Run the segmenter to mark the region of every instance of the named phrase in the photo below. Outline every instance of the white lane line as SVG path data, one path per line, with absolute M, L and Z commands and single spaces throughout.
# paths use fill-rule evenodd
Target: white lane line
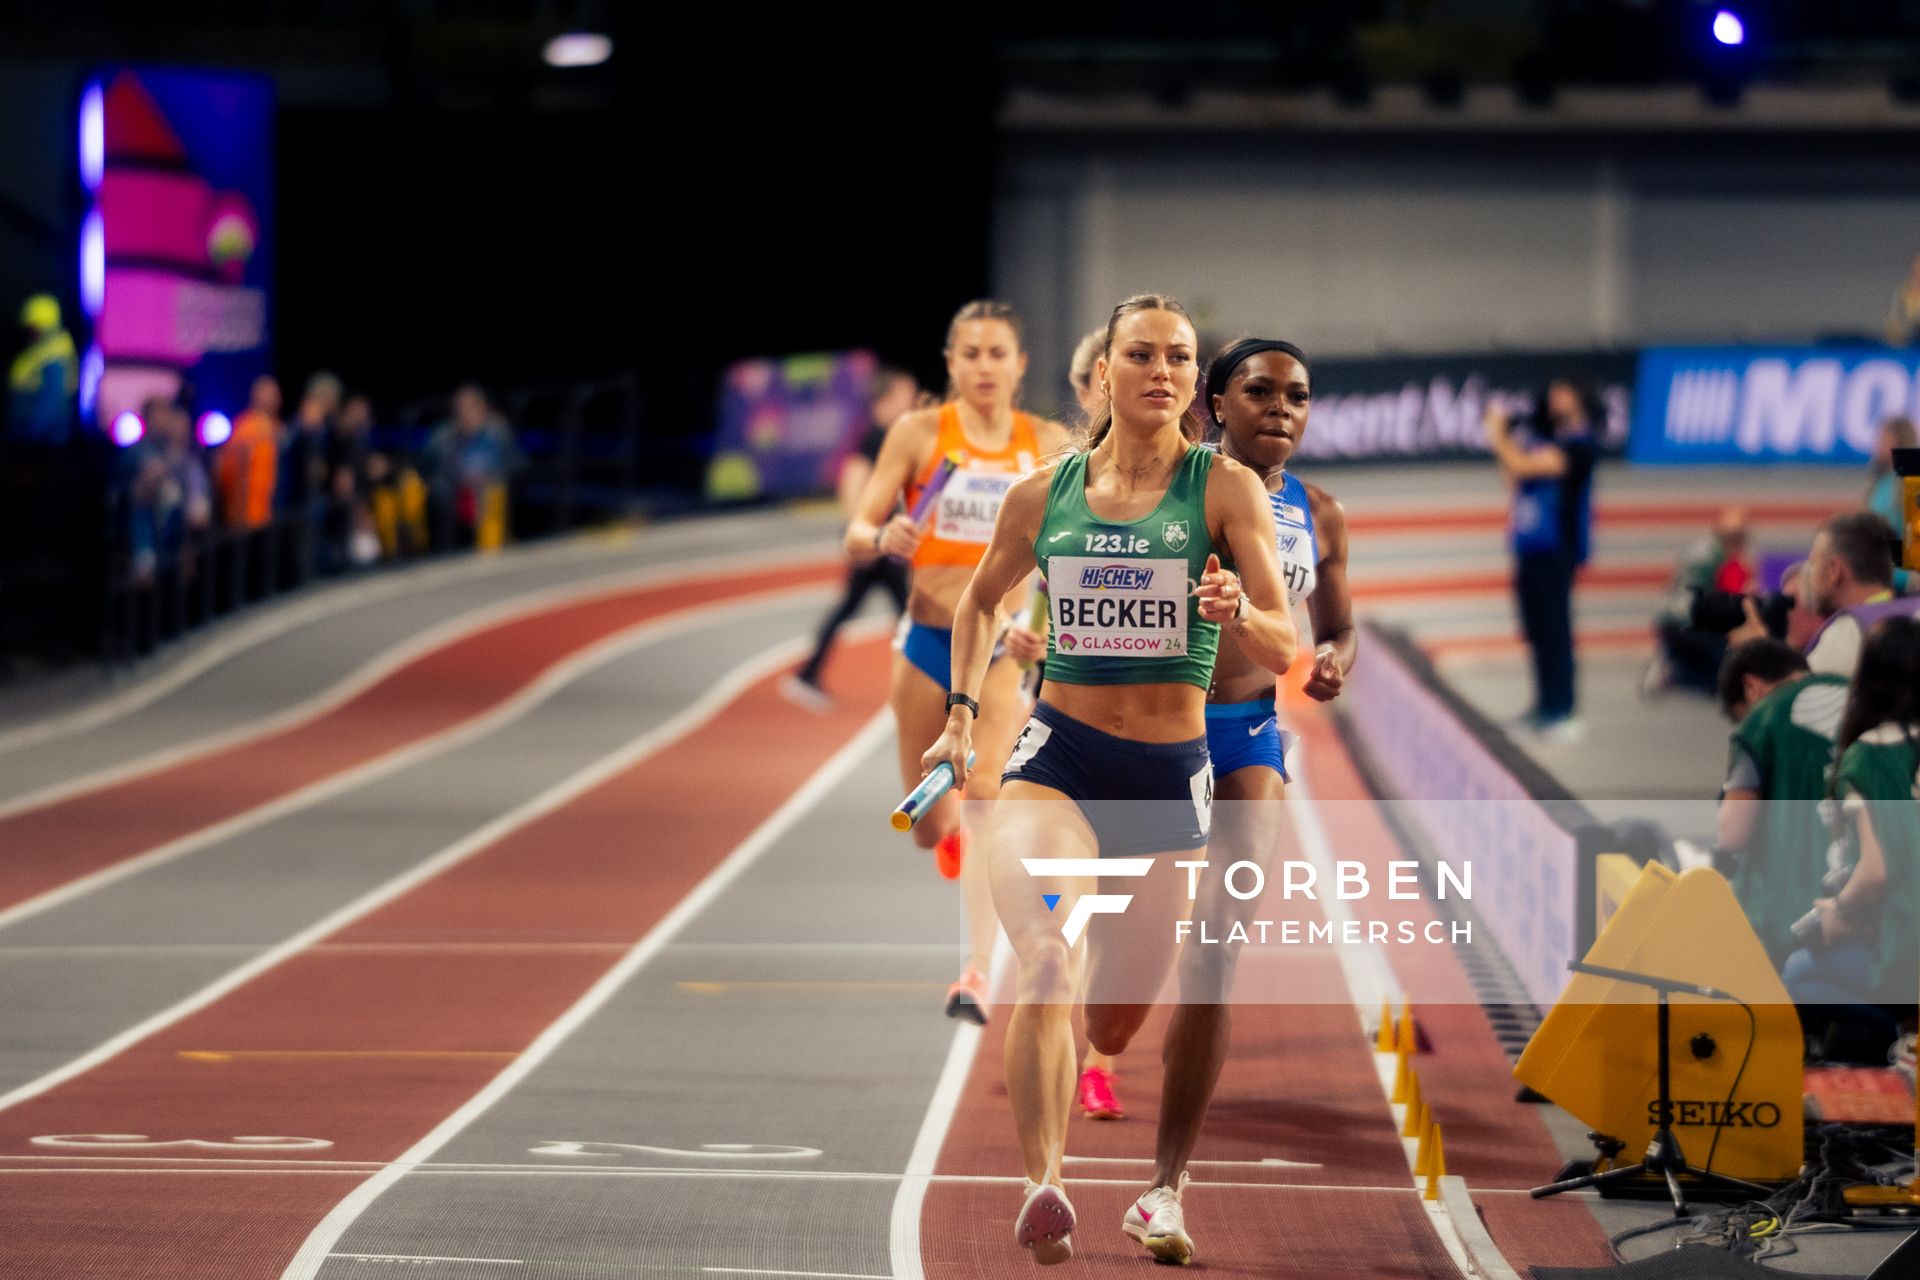
M 964 1022 L 955 1029 L 941 1073 L 894 1198 L 889 1227 L 890 1264 L 898 1280 L 925 1280 L 920 1248 L 921 1215 L 927 1189 L 933 1178 L 935 1164 L 954 1114 L 981 1037 L 981 1028 Z
M 797 598 L 818 592 L 818 586 L 781 587 L 708 605 L 698 605 L 620 630 L 561 661 L 490 710 L 314 782 L 255 807 L 69 881 L 0 911 L 0 930 L 215 843 L 226 840 L 394 774 L 430 758 L 467 745 L 520 718 L 594 668 L 611 662 L 631 651 L 707 627 L 736 616 L 749 616 L 790 606 Z
M 1356 1039 L 1367 1036 L 1373 1012 L 1399 988 L 1383 946 L 1369 943 L 1335 947 L 1348 989 L 1355 999 Z M 1316 808 L 1304 760 L 1294 766 L 1293 782 L 1287 789 L 1286 802 L 1300 840 L 1302 850 L 1321 876 L 1334 877 L 1335 869 L 1331 843 Z M 1433 1229 L 1463 1278 L 1479 1275 L 1445 1201 L 1420 1200 Z M 1374 1054 L 1369 1043 L 1367 1051 L 1373 1058 L 1396 1134 L 1402 1126 L 1404 1107 L 1391 1102 L 1392 1073 L 1387 1056 Z M 1353 916 L 1346 903 L 1333 898 L 1322 902 L 1325 913 L 1338 929 Z M 1403 1139 L 1410 1176 L 1415 1158 L 1416 1140 Z
M 424 954 L 481 953 L 530 954 L 614 952 L 626 950 L 625 943 L 456 941 L 452 942 L 398 942 L 324 943 L 312 948 L 317 952 L 331 953 Z M 56 944 L 20 946 L 0 944 L 0 959 L 48 957 L 60 958 L 107 957 L 132 955 L 147 956 L 246 953 L 260 951 L 270 942 L 220 944 L 170 943 L 132 944 Z
M 1187 1163 L 1188 1167 L 1256 1168 L 1280 1169 L 1316 1169 L 1325 1167 L 1319 1163 L 1294 1161 L 1273 1157 L 1256 1160 L 1191 1159 Z M 1065 1155 L 1062 1163 L 1070 1164 L 1141 1165 L 1152 1167 L 1157 1163 L 1155 1159 L 1146 1157 L 1104 1157 Z
M 386 1261 L 410 1263 L 428 1263 L 451 1262 L 521 1266 L 525 1265 L 525 1260 L 490 1258 L 415 1255 L 338 1253 L 329 1256 L 343 1259 L 373 1261 Z
M 283 1280 L 310 1280 L 324 1264 L 325 1258 L 361 1214 L 408 1171 L 404 1166 L 423 1162 L 498 1102 L 594 1015 L 636 973 L 661 952 L 674 935 L 699 916 L 760 857 L 892 733 L 892 712 L 883 709 L 771 814 L 595 984 L 521 1054 L 478 1093 L 401 1156 L 401 1166 L 386 1169 L 356 1188 L 318 1224 L 283 1273 Z M 810 636 L 781 647 L 781 652 L 793 651 L 812 641 Z
M 456 562 L 388 573 L 358 584 L 344 584 L 306 600 L 279 604 L 255 618 L 210 637 L 177 663 L 126 689 L 75 710 L 52 714 L 0 734 L 0 753 L 97 728 L 148 705 L 223 662 L 299 627 L 398 596 L 537 567 L 543 560 L 589 559 L 630 549 L 632 539 L 623 542 L 569 543 L 537 553 L 518 549 L 502 557 L 472 557 Z
M 795 637 L 768 650 L 724 675 L 704 694 L 667 721 L 496 818 L 393 879 L 350 902 L 185 999 L 157 1013 L 64 1066 L 0 1095 L 0 1111 L 43 1093 L 108 1060 L 142 1040 L 208 1006 L 245 983 L 390 902 L 511 833 L 560 808 L 683 737 L 723 711 L 736 697 L 810 646 L 812 637 Z
M 677 942 L 670 944 L 675 951 L 691 950 L 723 952 L 864 952 L 875 951 L 898 952 L 925 952 L 951 956 L 955 949 L 953 943 L 893 943 L 855 942 Z
M 889 1226 L 890 1267 L 898 1280 L 925 1280 L 920 1245 L 922 1211 L 927 1187 L 938 1178 L 935 1172 L 938 1157 L 955 1114 L 982 1034 L 982 1028 L 963 1022 L 957 1026 L 893 1202 Z M 997 931 L 994 954 L 990 959 L 989 991 L 1004 972 L 1013 955 L 1005 931 Z M 1008 1178 L 1009 1183 L 1025 1180 Z
M 289 1176 L 357 1177 L 382 1169 L 409 1176 L 558 1179 L 606 1178 L 824 1182 L 909 1183 L 1017 1187 L 1025 1183 L 1021 1175 L 937 1175 L 914 1179 L 900 1173 L 851 1171 L 708 1170 L 687 1168 L 590 1168 L 568 1169 L 438 1165 L 429 1163 L 413 1166 L 392 1165 L 361 1168 L 318 1167 L 306 1169 L 192 1168 L 0 1168 L 0 1177 L 93 1175 L 209 1177 L 227 1175 L 254 1178 Z M 1321 1184 L 1219 1180 L 1193 1180 L 1190 1187 L 1284 1192 L 1347 1193 L 1418 1198 L 1418 1190 L 1410 1185 Z M 1077 1187 L 1140 1187 L 1139 1178 L 1075 1178 L 1071 1182 Z M 1515 1189 L 1505 1194 L 1525 1195 L 1531 1192 Z
M 446 563 L 387 572 L 357 584 L 338 584 L 307 599 L 276 604 L 261 615 L 208 637 L 178 662 L 105 699 L 68 712 L 57 712 L 0 734 L 0 753 L 96 728 L 150 704 L 222 662 L 305 625 L 395 597 L 538 568 L 549 562 L 558 565 L 636 552 L 670 552 L 682 547 L 696 552 L 712 545 L 718 523 L 750 533 L 763 521 L 756 517 L 701 521 L 664 529 L 596 531 L 536 547 L 516 547 L 496 556 L 470 556 Z M 778 527 L 782 522 L 769 520 L 763 522 Z
M 1518 1273 L 1508 1264 L 1475 1206 L 1464 1178 L 1454 1175 L 1443 1175 L 1440 1180 L 1440 1189 L 1448 1213 L 1460 1232 L 1465 1246 L 1474 1265 L 1473 1275 L 1478 1280 L 1520 1280 Z
M 896 1277 L 861 1273 L 842 1273 L 703 1266 L 702 1274 L 724 1274 L 806 1278 L 810 1280 L 896 1280 Z
M 279 711 L 115 765 L 95 770 L 0 802 L 0 820 L 50 805 L 288 729 L 337 708 L 405 666 L 480 631 L 545 612 L 599 598 L 694 581 L 717 572 L 827 561 L 819 552 L 743 553 L 631 570 L 528 593 L 476 609 L 436 625 L 387 650 L 319 693 Z

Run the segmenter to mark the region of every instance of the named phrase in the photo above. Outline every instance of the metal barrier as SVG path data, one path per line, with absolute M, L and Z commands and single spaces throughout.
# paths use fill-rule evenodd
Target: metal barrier
M 505 487 L 478 494 L 471 529 L 405 460 L 417 457 L 435 425 L 446 417 L 446 398 L 409 403 L 397 416 L 397 426 L 376 429 L 369 445 L 397 461 L 388 479 L 366 494 L 314 497 L 296 510 L 278 510 L 258 528 L 214 527 L 187 530 L 155 549 L 151 565 L 136 564 L 129 548 L 134 503 L 122 486 L 106 502 L 107 544 L 114 549 L 100 609 L 99 656 L 111 665 L 132 662 L 214 621 L 322 580 L 377 571 L 392 564 L 562 534 L 580 525 L 625 516 L 643 482 L 638 470 L 643 403 L 636 374 L 558 387 L 516 389 L 496 396 L 527 464 Z M 363 563 L 351 551 L 355 530 L 370 519 L 380 532 L 381 555 Z

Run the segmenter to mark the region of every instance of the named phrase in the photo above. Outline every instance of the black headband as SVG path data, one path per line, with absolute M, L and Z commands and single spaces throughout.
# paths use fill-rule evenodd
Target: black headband
M 1206 392 L 1209 417 L 1211 413 L 1211 400 L 1213 396 L 1224 395 L 1235 371 L 1247 360 L 1258 354 L 1273 352 L 1285 353 L 1298 360 L 1304 369 L 1310 368 L 1305 353 L 1294 344 L 1280 340 L 1244 339 L 1231 345 L 1217 356 L 1208 370 L 1206 380 Z

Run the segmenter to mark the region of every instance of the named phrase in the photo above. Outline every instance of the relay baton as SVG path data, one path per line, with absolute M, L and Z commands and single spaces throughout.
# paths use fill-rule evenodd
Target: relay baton
M 1033 596 L 1028 619 L 1028 629 L 1038 632 L 1048 619 L 1049 601 L 1049 591 L 1043 579 L 1038 586 Z M 1030 671 L 1036 665 L 1036 661 L 1022 661 L 1018 664 L 1021 671 Z
M 889 819 L 895 831 L 906 832 L 954 786 L 954 771 L 949 763 L 943 761 L 933 769 L 893 811 Z M 973 768 L 977 755 L 970 751 L 967 761 L 969 769 Z
M 962 460 L 960 452 L 956 450 L 944 454 L 907 516 L 916 526 L 920 525 L 937 501 L 942 491 Z M 898 561 L 905 559 L 890 553 L 889 558 Z

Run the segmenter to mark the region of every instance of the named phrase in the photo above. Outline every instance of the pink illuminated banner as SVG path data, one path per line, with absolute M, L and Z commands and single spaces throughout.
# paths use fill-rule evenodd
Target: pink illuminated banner
M 189 397 L 197 409 L 232 414 L 244 409 L 251 380 L 271 369 L 270 319 L 273 95 L 263 78 L 221 73 L 125 68 L 103 73 L 82 97 L 81 173 L 95 200 L 82 231 L 81 297 L 94 323 L 94 344 L 87 357 L 90 414 L 103 425 L 155 395 Z

